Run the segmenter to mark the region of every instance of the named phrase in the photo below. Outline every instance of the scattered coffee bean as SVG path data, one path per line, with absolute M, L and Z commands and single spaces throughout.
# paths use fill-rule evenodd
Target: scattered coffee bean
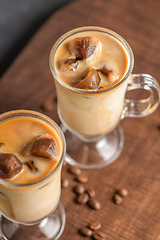
M 114 201 L 117 205 L 121 204 L 123 200 L 121 196 L 119 194 L 115 194 L 114 197 Z
M 89 206 L 94 209 L 97 210 L 99 210 L 101 208 L 101 204 L 99 202 L 96 198 L 90 198 L 88 202 Z
M 85 191 L 85 187 L 80 183 L 78 183 L 74 188 L 74 192 L 78 194 L 83 194 Z
M 83 193 L 83 194 L 78 195 L 76 199 L 77 203 L 82 204 L 84 204 L 88 202 L 89 197 L 87 193 Z
M 84 227 L 79 230 L 80 234 L 87 237 L 91 237 L 93 233 L 92 230 L 86 227 Z
M 89 197 L 95 197 L 96 193 L 94 189 L 92 188 L 94 187 L 88 187 L 86 190 L 87 194 L 88 192 Z
M 84 183 L 88 182 L 88 177 L 87 176 L 83 174 L 79 174 L 76 179 L 78 181 L 82 183 Z
M 122 197 L 126 197 L 128 194 L 128 190 L 124 188 L 122 188 L 118 190 L 117 193 L 118 194 Z
M 72 165 L 69 169 L 69 172 L 75 175 L 77 175 L 81 174 L 81 169 L 77 167 L 73 166 Z
M 89 226 L 90 229 L 94 231 L 99 230 L 101 227 L 101 223 L 99 222 L 92 222 Z
M 105 234 L 103 232 L 99 231 L 97 232 L 93 235 L 93 238 L 96 240 L 105 240 L 106 238 Z
M 42 109 L 46 111 L 52 111 L 54 107 L 52 100 L 49 100 L 47 101 L 42 104 Z
M 69 180 L 66 178 L 62 178 L 61 183 L 62 188 L 67 188 L 69 185 Z

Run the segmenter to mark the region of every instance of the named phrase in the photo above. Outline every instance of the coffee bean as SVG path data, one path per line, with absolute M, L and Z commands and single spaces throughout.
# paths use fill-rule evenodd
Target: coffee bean
M 84 227 L 79 230 L 80 234 L 87 237 L 91 237 L 93 233 L 92 230 L 86 227 Z
M 88 187 L 86 190 L 87 194 L 88 192 L 89 197 L 95 197 L 96 193 L 94 189 L 92 187 Z
M 72 165 L 69 169 L 69 172 L 72 174 L 77 175 L 81 174 L 81 169 L 77 167 L 73 166 Z
M 93 235 L 93 238 L 96 240 L 105 240 L 106 238 L 105 234 L 103 232 L 99 231 L 97 232 Z
M 80 183 L 78 183 L 74 188 L 74 192 L 78 194 L 83 194 L 85 190 L 85 187 Z
M 88 177 L 87 176 L 83 174 L 79 174 L 76 179 L 78 181 L 82 183 L 84 183 L 88 182 Z
M 122 188 L 118 190 L 117 193 L 118 194 L 122 197 L 126 197 L 128 194 L 128 190 L 124 188 Z
M 67 188 L 69 185 L 69 180 L 66 178 L 64 178 L 61 180 L 61 184 L 62 188 Z
M 98 210 L 102 207 L 101 206 L 99 202 L 96 198 L 90 198 L 88 202 L 89 206 L 92 208 L 96 210 Z
M 88 203 L 87 202 L 89 198 L 88 194 L 86 193 L 82 193 L 84 194 L 79 194 L 76 199 L 77 203 L 82 204 Z
M 115 194 L 114 197 L 114 201 L 117 205 L 121 204 L 123 200 L 121 196 L 119 194 Z
M 43 110 L 48 111 L 52 111 L 54 107 L 53 102 L 50 100 L 47 101 L 42 104 L 42 106 Z
M 101 223 L 99 222 L 92 222 L 89 226 L 90 229 L 94 231 L 99 230 L 101 227 Z

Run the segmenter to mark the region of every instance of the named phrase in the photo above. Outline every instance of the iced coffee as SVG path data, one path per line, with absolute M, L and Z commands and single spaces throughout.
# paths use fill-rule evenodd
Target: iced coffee
M 123 81 L 126 77 L 130 63 L 126 48 L 120 39 L 110 31 L 102 28 L 94 27 L 84 27 L 70 32 L 59 39 L 52 49 L 50 57 L 50 65 L 55 81 L 58 99 L 58 110 L 60 118 L 64 125 L 72 132 L 81 135 L 90 136 L 90 137 L 104 134 L 109 132 L 115 128 L 119 122 L 123 108 L 126 89 L 127 81 Z
M 60 180 L 61 166 L 64 155 L 64 140 L 55 123 L 48 118 L 32 111 L 22 111 L 24 112 L 14 111 L 16 112 L 7 113 L 0 116 L 0 212 L 7 218 L 13 221 L 29 224 L 41 220 L 55 209 L 59 201 L 60 195 Z

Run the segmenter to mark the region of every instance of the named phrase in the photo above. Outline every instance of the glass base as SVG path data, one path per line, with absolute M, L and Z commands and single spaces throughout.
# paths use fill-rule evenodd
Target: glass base
M 67 147 L 67 153 L 65 159 L 68 164 L 84 169 L 95 169 L 102 168 L 113 162 L 113 161 L 117 159 L 121 152 L 123 147 L 124 141 L 124 137 L 123 132 L 120 126 L 117 126 L 114 130 L 104 136 L 95 142 L 85 142 L 81 140 L 75 135 L 67 130 L 64 134 L 66 139 Z
M 0 217 L 1 229 L 1 233 L 4 240 L 20 240 L 24 239 L 29 240 L 46 240 L 50 239 L 51 240 L 55 240 L 59 239 L 62 234 L 64 230 L 66 219 L 65 215 L 65 211 L 61 203 L 59 203 L 59 204 L 54 212 L 46 218 L 41 221 L 37 224 L 29 226 L 27 226 L 12 222 L 2 216 Z

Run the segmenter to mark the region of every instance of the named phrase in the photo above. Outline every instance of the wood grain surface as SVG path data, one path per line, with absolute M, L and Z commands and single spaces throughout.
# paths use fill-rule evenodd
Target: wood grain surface
M 94 25 L 108 28 L 118 33 L 125 38 L 132 48 L 135 58 L 135 62 L 134 73 L 147 73 L 152 75 L 160 82 L 160 30 L 160 1 L 154 0 L 128 1 L 129 0 L 80 0 L 71 3 L 58 11 L 47 21 L 35 35 L 24 49 L 1 79 L 0 84 L 0 113 L 15 109 L 30 109 L 45 113 L 59 124 L 60 122 L 57 115 L 56 94 L 54 83 L 49 67 L 49 54 L 52 46 L 57 39 L 67 31 L 80 26 Z M 89 178 L 89 182 L 85 186 L 92 186 L 96 191 L 96 197 L 101 204 L 101 210 L 92 210 L 87 204 L 81 205 L 75 202 L 76 195 L 73 191 L 73 187 L 77 184 L 74 178 L 68 171 L 69 166 L 65 166 L 62 171 L 62 177 L 68 178 L 70 183 L 68 188 L 62 190 L 61 201 L 65 209 L 67 219 L 65 229 L 60 239 L 67 240 L 91 239 L 92 238 L 80 236 L 78 230 L 83 227 L 94 221 L 100 221 L 102 225 L 101 229 L 105 234 L 107 240 L 160 240 L 160 107 L 153 114 L 147 117 L 136 119 L 126 118 L 120 124 L 124 131 L 125 141 L 124 147 L 120 156 L 114 163 L 100 170 L 82 170 Z M 120 205 L 116 205 L 113 201 L 113 196 L 116 190 L 122 187 L 128 188 L 129 194 Z M 43 103 L 48 100 L 52 100 L 54 104 L 53 111 L 44 111 L 41 107 Z

